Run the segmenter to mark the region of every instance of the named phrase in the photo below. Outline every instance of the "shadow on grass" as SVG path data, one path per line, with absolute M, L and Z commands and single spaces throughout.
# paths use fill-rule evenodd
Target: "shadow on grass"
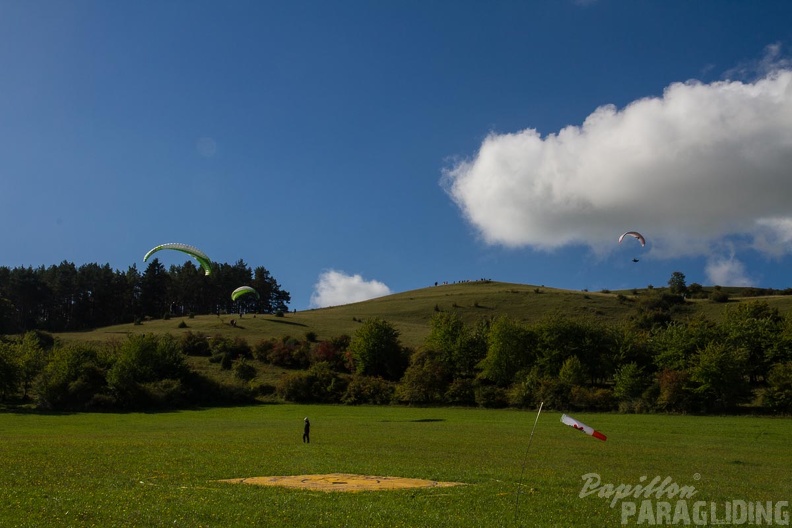
M 414 423 L 423 423 L 442 422 L 446 421 L 445 419 L 433 418 L 426 418 L 424 419 L 402 420 L 382 420 L 381 422 L 393 422 Z
M 306 327 L 309 325 L 305 325 L 307 324 L 292 321 L 277 319 L 265 319 L 265 321 L 274 323 L 290 325 Z

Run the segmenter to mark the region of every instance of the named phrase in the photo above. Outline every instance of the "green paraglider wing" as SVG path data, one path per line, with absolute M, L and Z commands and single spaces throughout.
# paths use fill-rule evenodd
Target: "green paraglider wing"
M 161 250 L 165 250 L 167 249 L 180 251 L 189 254 L 198 261 L 207 276 L 211 274 L 211 261 L 208 256 L 196 247 L 181 243 L 167 243 L 156 246 L 146 253 L 143 259 L 145 263 L 151 255 Z
M 236 301 L 240 297 L 244 295 L 251 294 L 255 294 L 256 298 L 260 298 L 258 293 L 252 287 L 246 286 L 241 286 L 233 291 L 231 295 L 231 300 Z

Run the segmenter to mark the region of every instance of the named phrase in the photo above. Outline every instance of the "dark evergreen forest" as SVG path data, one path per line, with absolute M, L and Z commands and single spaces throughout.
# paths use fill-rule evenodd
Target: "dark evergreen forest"
M 155 257 L 142 273 L 133 265 L 125 271 L 115 270 L 107 264 L 101 265 L 93 263 L 79 266 L 66 261 L 47 267 L 0 267 L 0 334 L 16 334 L 36 329 L 52 332 L 78 331 L 141 320 L 147 317 L 158 318 L 169 315 L 199 315 L 239 311 L 266 313 L 286 312 L 291 299 L 288 292 L 284 291 L 267 269 L 260 266 L 252 270 L 242 259 L 232 265 L 213 263 L 212 274 L 207 276 L 189 260 L 180 266 L 172 265 L 168 270 Z M 230 297 L 232 290 L 243 285 L 251 286 L 260 294 L 260 300 L 248 295 L 235 302 Z

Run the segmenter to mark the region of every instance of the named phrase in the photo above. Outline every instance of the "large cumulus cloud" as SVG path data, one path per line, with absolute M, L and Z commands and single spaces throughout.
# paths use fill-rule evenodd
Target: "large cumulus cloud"
M 444 171 L 443 184 L 464 215 L 487 243 L 512 247 L 528 246 L 548 250 L 571 244 L 588 245 L 595 253 L 607 253 L 623 230 L 639 230 L 651 240 L 651 255 L 659 258 L 711 254 L 726 241 L 777 256 L 792 249 L 792 71 L 782 67 L 755 81 L 687 82 L 668 85 L 662 96 L 637 100 L 621 110 L 609 105 L 598 108 L 579 126 L 570 126 L 544 137 L 533 129 L 487 136 L 475 157 L 458 163 Z M 710 263 L 711 275 L 744 276 L 738 261 L 721 253 Z

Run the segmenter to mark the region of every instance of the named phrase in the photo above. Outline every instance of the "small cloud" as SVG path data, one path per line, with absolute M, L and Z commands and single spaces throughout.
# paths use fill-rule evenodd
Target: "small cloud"
M 765 46 L 763 55 L 760 59 L 742 62 L 737 67 L 727 70 L 724 74 L 722 78 L 732 80 L 756 80 L 757 78 L 766 77 L 780 71 L 792 69 L 792 61 L 783 53 L 781 44 L 776 43 Z
M 727 258 L 719 258 L 710 260 L 706 266 L 705 271 L 709 281 L 714 285 L 743 286 L 753 286 L 753 281 L 747 276 L 744 264 L 736 259 L 732 256 Z
M 217 145 L 214 139 L 210 137 L 200 137 L 196 142 L 196 150 L 201 157 L 206 157 L 208 158 L 214 156 L 217 150 Z
M 311 308 L 318 308 L 341 305 L 368 300 L 374 298 L 384 296 L 392 293 L 388 286 L 381 282 L 374 280 L 366 281 L 360 274 L 350 275 L 340 271 L 330 269 L 321 273 L 311 296 L 310 304 Z

